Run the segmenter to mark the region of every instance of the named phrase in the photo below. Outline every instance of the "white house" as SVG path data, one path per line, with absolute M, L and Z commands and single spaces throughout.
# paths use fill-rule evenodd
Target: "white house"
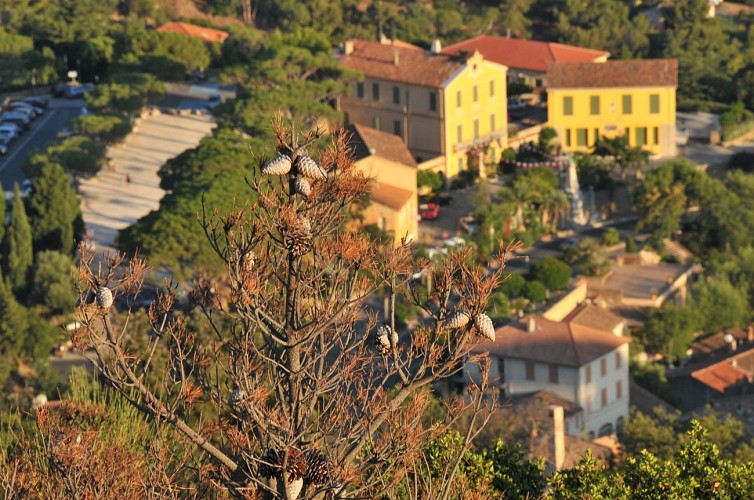
M 495 342 L 485 342 L 475 347 L 474 353 L 488 352 L 491 358 L 490 378 L 494 380 L 507 397 L 546 391 L 576 405 L 580 410 L 565 416 L 567 434 L 592 438 L 613 433 L 629 411 L 628 338 L 616 333 L 622 332 L 622 321 L 604 309 L 585 303 L 578 306 L 568 315 L 557 321 L 540 316 L 531 316 L 497 329 Z M 480 374 L 473 363 L 466 365 L 472 376 Z M 579 313 L 588 309 L 591 321 L 584 321 L 585 315 Z

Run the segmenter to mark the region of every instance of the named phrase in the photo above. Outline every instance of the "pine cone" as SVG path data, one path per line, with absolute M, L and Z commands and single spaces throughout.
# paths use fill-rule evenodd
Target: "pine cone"
M 304 483 L 303 478 L 297 478 L 299 479 L 289 480 L 286 490 L 286 499 L 296 500 L 303 488 Z
M 237 388 L 232 391 L 229 396 L 228 403 L 230 407 L 236 408 L 245 402 L 247 395 L 246 391 Z
M 470 317 L 467 311 L 463 310 L 459 310 L 446 319 L 445 326 L 448 328 L 455 329 L 462 328 L 467 325 L 470 320 Z
M 307 178 L 317 180 L 325 180 L 327 177 L 327 172 L 312 158 L 307 154 L 299 155 L 296 161 L 297 170 L 300 175 Z
M 318 450 L 309 450 L 305 452 L 306 466 L 307 464 L 305 479 L 315 484 L 328 484 L 334 480 L 334 470 L 333 465 L 328 457 Z
M 282 465 L 284 454 L 273 449 L 270 449 L 261 457 L 258 469 L 260 476 L 267 478 L 281 478 Z M 298 480 L 303 478 L 307 471 L 307 466 L 305 457 L 297 448 L 291 448 L 288 453 L 288 461 L 286 469 L 289 482 Z
M 311 247 L 312 242 L 311 225 L 307 218 L 299 214 L 294 222 L 284 229 L 284 241 L 287 249 L 295 256 L 300 256 L 308 252 Z
M 280 153 L 278 153 L 275 157 L 266 163 L 261 170 L 264 175 L 283 175 L 288 173 L 291 169 L 292 165 L 291 158 L 287 155 Z
M 279 470 L 279 462 L 278 453 L 273 449 L 269 449 L 261 458 L 258 468 L 258 472 L 261 477 L 268 478 L 277 477 Z
M 397 333 L 388 325 L 382 325 L 375 330 L 374 341 L 378 352 L 383 355 L 387 355 L 391 349 L 391 340 L 395 338 L 394 342 L 397 343 Z
M 109 309 L 112 305 L 114 300 L 113 295 L 111 290 L 107 287 L 102 286 L 97 288 L 96 295 L 96 301 L 99 308 L 105 309 Z
M 294 187 L 297 193 L 301 195 L 306 198 L 310 197 L 311 191 L 311 186 L 309 182 L 304 177 L 300 177 L 295 179 L 294 183 Z
M 485 313 L 479 313 L 475 318 L 475 325 L 480 333 L 481 334 L 489 339 L 494 342 L 496 337 L 495 334 L 495 329 L 492 321 Z

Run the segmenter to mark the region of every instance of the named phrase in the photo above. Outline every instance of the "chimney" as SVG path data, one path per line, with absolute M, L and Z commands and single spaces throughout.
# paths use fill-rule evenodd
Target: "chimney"
M 431 42 L 430 52 L 433 54 L 440 54 L 442 50 L 442 46 L 440 40 L 438 39 L 433 39 Z
M 754 323 L 750 324 L 747 329 L 747 338 L 748 342 L 754 342 Z
M 550 443 L 550 459 L 555 469 L 556 470 L 560 470 L 563 466 L 565 459 L 565 443 L 564 420 L 564 411 L 562 406 L 554 405 L 550 405 L 550 413 L 552 417 L 553 430 L 552 435 L 552 439 Z
M 344 53 L 345 55 L 349 55 L 353 53 L 354 49 L 354 43 L 352 40 L 348 40 L 344 42 Z
M 399 65 L 399 50 L 396 48 L 394 48 L 393 53 L 394 65 L 397 66 Z
M 535 332 L 536 328 L 536 321 L 534 317 L 529 317 L 527 320 L 527 333 L 531 334 Z

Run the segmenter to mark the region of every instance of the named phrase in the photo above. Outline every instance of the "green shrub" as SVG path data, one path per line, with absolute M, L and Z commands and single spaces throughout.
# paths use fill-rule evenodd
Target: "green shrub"
M 530 277 L 534 280 L 541 283 L 549 290 L 559 290 L 566 289 L 570 282 L 572 272 L 570 267 L 560 260 L 554 257 L 547 257 L 531 265 Z
M 626 252 L 631 253 L 636 253 L 638 250 L 636 243 L 634 239 L 631 235 L 626 236 L 625 248 Z
M 521 275 L 517 273 L 511 273 L 500 286 L 497 290 L 498 291 L 505 294 L 509 297 L 517 297 L 521 295 L 523 288 L 526 283 L 526 279 Z
M 608 227 L 605 231 L 602 236 L 602 244 L 607 246 L 611 246 L 616 245 L 620 242 L 620 235 L 617 229 L 613 227 Z
M 107 114 L 91 114 L 84 116 L 80 116 L 74 119 L 72 123 L 72 128 L 76 133 L 100 140 L 106 143 L 112 143 L 117 142 L 123 139 L 131 132 L 132 128 L 130 121 L 126 117 L 119 115 Z
M 531 301 L 536 303 L 545 301 L 547 297 L 547 290 L 544 284 L 538 281 L 534 280 L 526 283 L 523 289 L 523 296 Z

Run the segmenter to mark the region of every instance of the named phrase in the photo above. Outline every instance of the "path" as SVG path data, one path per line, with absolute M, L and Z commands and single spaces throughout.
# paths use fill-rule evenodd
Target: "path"
M 93 239 L 99 252 L 113 246 L 119 230 L 128 226 L 151 211 L 159 208 L 159 203 L 165 192 L 159 188 L 158 169 L 169 159 L 188 149 L 196 146 L 202 138 L 210 133 L 215 124 L 210 116 L 159 114 L 143 118 L 132 133 L 120 144 L 109 148 L 107 154 L 111 161 L 111 168 L 106 167 L 94 178 L 81 182 L 80 189 L 84 222 L 88 230 L 93 230 Z M 131 182 L 125 182 L 128 175 Z

